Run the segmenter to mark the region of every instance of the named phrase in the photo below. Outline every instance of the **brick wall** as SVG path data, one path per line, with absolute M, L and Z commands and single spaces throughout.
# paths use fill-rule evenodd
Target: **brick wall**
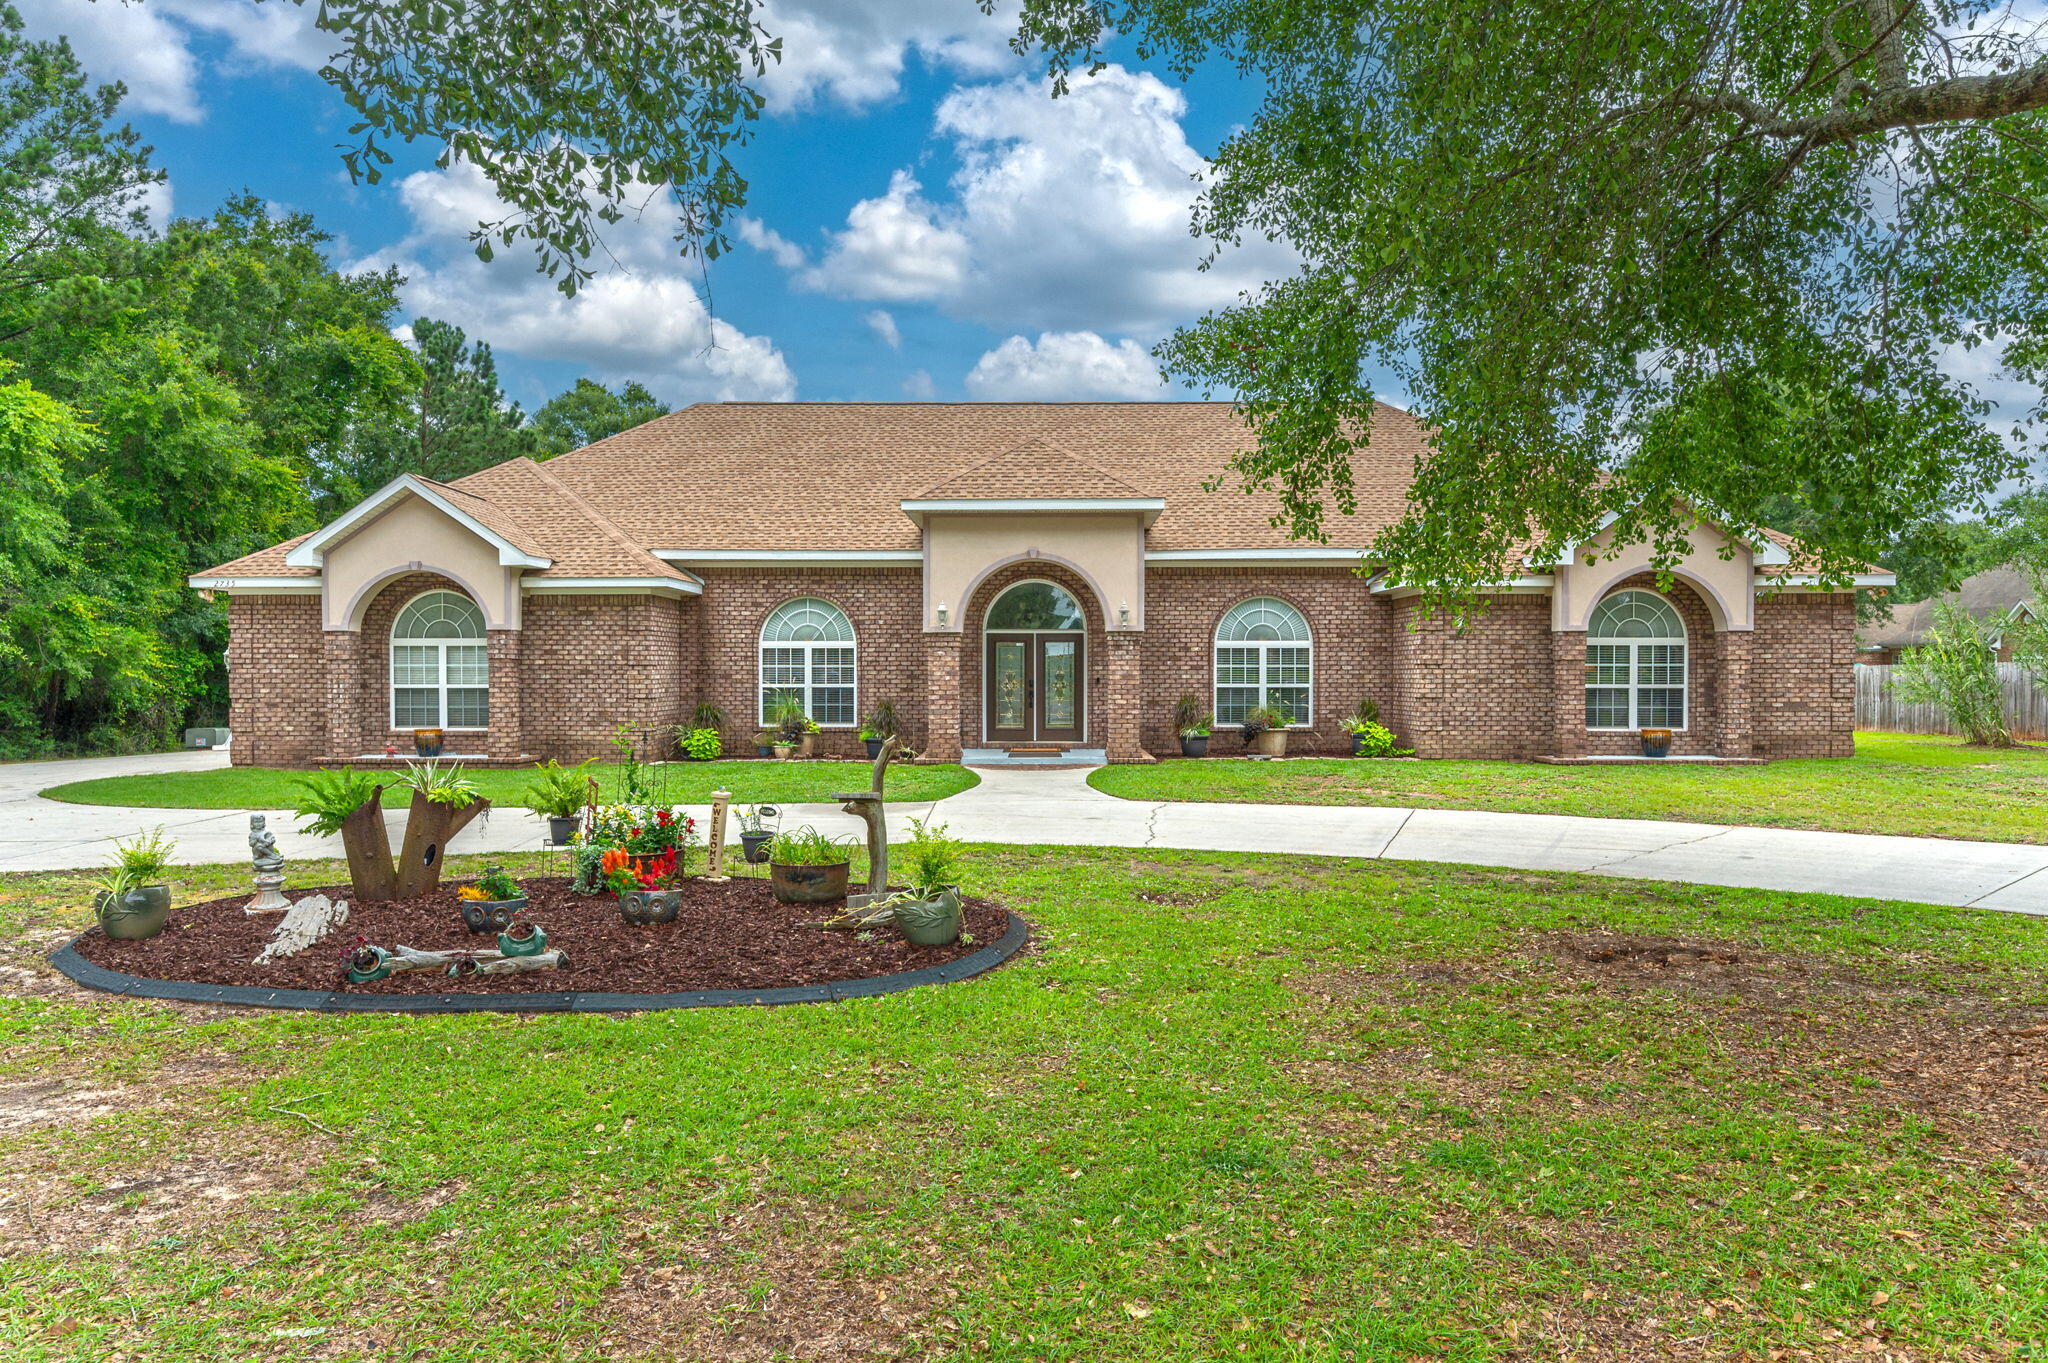
M 1719 690 L 1718 640 L 1708 609 L 1695 591 L 1683 581 L 1674 580 L 1668 591 L 1659 592 L 1654 575 L 1642 572 L 1614 584 L 1609 593 L 1626 589 L 1651 591 L 1665 597 L 1677 611 L 1686 629 L 1688 674 L 1687 725 L 1674 733 L 1671 750 L 1675 754 L 1719 754 L 1722 733 L 1718 700 Z M 1586 752 L 1601 755 L 1628 755 L 1641 753 L 1641 739 L 1636 733 L 1587 732 Z M 1578 703 L 1583 716 L 1583 682 Z
M 666 757 L 673 752 L 672 728 L 684 719 L 683 665 L 690 604 L 651 595 L 541 595 L 526 597 L 521 651 L 523 721 L 526 752 L 570 762 L 613 755 L 613 735 L 621 723 L 633 731 L 638 752 L 645 757 Z
M 1757 756 L 1771 759 L 1853 756 L 1855 607 L 1852 593 L 1786 593 L 1762 596 L 1756 602 L 1756 627 L 1750 660 L 1752 729 Z
M 700 696 L 719 706 L 726 718 L 724 737 L 727 754 L 753 755 L 752 737 L 759 725 L 759 634 L 770 612 L 790 599 L 809 596 L 829 601 L 846 613 L 856 634 L 856 713 L 863 716 L 880 700 L 892 702 L 912 747 L 925 735 L 927 686 L 921 621 L 922 587 L 918 568 L 809 571 L 706 569 L 704 594 L 689 604 L 697 613 L 686 667 L 690 680 L 684 704 L 685 718 Z M 824 729 L 815 748 L 821 755 L 860 756 L 865 754 L 855 729 Z
M 1266 596 L 1289 602 L 1308 620 L 1313 646 L 1312 716 L 1304 717 L 1313 733 L 1297 733 L 1290 741 L 1290 752 L 1349 752 L 1350 740 L 1338 726 L 1365 695 L 1380 703 L 1383 714 L 1392 708 L 1394 681 L 1386 650 L 1388 602 L 1373 596 L 1363 578 L 1346 569 L 1262 569 L 1150 569 L 1143 648 L 1143 745 L 1156 755 L 1176 754 L 1179 740 L 1171 722 L 1173 707 L 1182 694 L 1195 694 L 1206 711 L 1214 709 L 1214 650 L 1216 629 L 1226 611 L 1245 599 Z M 1220 729 L 1210 749 L 1220 754 L 1243 750 L 1235 729 Z
M 327 735 L 326 669 L 321 637 L 320 598 L 316 596 L 235 596 L 229 602 L 230 640 L 226 654 L 230 697 L 231 763 L 242 766 L 293 766 L 309 763 L 324 752 Z
M 1407 598 L 1395 604 L 1391 621 L 1392 670 L 1400 700 L 1396 733 L 1421 756 L 1520 761 L 1552 753 L 1555 747 L 1551 610 L 1547 595 L 1495 595 L 1459 628 L 1440 616 L 1424 615 L 1419 598 Z

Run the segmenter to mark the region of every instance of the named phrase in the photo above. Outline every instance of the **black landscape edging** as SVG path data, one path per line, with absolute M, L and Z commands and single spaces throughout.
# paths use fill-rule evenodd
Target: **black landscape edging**
M 289 989 L 173 981 L 131 975 L 92 963 L 75 952 L 76 938 L 47 958 L 58 971 L 86 988 L 129 997 L 345 1013 L 620 1012 L 727 1006 L 774 1006 L 883 996 L 923 986 L 955 983 L 986 972 L 1015 955 L 1030 940 L 1030 924 L 1014 913 L 1006 913 L 1008 927 L 998 941 L 947 964 L 859 980 L 757 990 L 704 990 L 675 993 L 556 992 L 513 995 L 460 994 L 400 995 Z

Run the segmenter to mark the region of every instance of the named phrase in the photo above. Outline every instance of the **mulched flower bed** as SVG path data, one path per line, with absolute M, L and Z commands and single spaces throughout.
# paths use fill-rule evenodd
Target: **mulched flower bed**
M 294 900 L 317 893 L 350 900 L 350 918 L 335 934 L 294 957 L 261 966 L 252 965 L 278 919 L 244 915 L 248 894 L 173 909 L 165 931 L 146 941 L 114 941 L 94 928 L 76 943 L 76 953 L 93 963 L 137 976 L 214 984 L 392 994 L 514 994 L 565 991 L 646 993 L 758 989 L 860 980 L 951 963 L 999 939 L 1008 924 L 1004 910 L 984 900 L 966 899 L 963 929 L 975 941 L 937 948 L 910 945 L 892 930 L 875 931 L 870 938 L 814 926 L 843 905 L 786 906 L 775 902 L 764 879 L 736 878 L 724 884 L 684 881 L 681 912 L 673 924 L 626 926 L 611 895 L 578 896 L 563 878 L 523 878 L 529 902 L 524 916 L 547 932 L 548 947 L 568 953 L 567 966 L 508 975 L 453 978 L 437 970 L 405 971 L 369 984 L 346 984 L 339 957 L 359 936 L 386 948 L 401 944 L 423 950 L 495 948 L 494 935 L 472 935 L 460 924 L 457 890 L 466 880 L 452 879 L 431 895 L 372 904 L 357 903 L 349 886 L 291 887 L 285 893 Z

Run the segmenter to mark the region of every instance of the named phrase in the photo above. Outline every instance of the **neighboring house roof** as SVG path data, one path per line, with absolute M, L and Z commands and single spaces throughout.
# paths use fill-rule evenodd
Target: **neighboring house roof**
M 1129 503 L 1151 515 L 1146 551 L 1188 557 L 1215 551 L 1302 552 L 1282 527 L 1277 493 L 1245 490 L 1231 472 L 1232 459 L 1255 439 L 1240 413 L 1228 402 L 1076 403 L 701 403 L 543 463 L 521 457 L 448 483 L 414 477 L 407 485 L 540 562 L 533 579 L 695 579 L 655 555 L 723 557 L 794 550 L 915 554 L 923 546 L 920 526 L 907 511 L 959 501 Z M 1406 411 L 1381 403 L 1373 411 L 1370 442 L 1350 455 L 1355 511 L 1326 508 L 1324 553 L 1356 552 L 1403 515 L 1416 466 L 1429 450 L 1428 430 Z M 211 569 L 206 577 L 315 577 L 322 540 L 346 533 L 347 516 L 333 526 Z M 1790 537 L 1769 533 L 1792 554 L 1795 571 L 1804 555 Z
M 1864 628 L 1857 633 L 1859 646 L 1866 649 L 1903 649 L 1924 643 L 1934 622 L 1937 608 L 1943 602 L 1958 604 L 1980 619 L 2008 618 L 2016 608 L 2033 604 L 2034 592 L 2028 576 L 2017 567 L 2001 566 L 1966 577 L 1954 591 L 1917 602 L 1892 605 L 1889 622 Z

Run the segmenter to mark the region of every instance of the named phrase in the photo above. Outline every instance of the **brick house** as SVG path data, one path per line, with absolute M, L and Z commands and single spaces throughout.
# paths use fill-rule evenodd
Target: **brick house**
M 230 597 L 233 761 L 277 767 L 355 760 L 410 743 L 413 727 L 444 727 L 449 751 L 495 762 L 596 757 L 621 723 L 655 749 L 705 701 L 723 710 L 728 751 L 745 751 L 770 702 L 794 694 L 823 726 L 823 752 L 854 755 L 856 719 L 886 699 L 926 760 L 958 760 L 967 749 L 1030 746 L 1099 749 L 1113 762 L 1173 752 L 1172 704 L 1191 692 L 1219 716 L 1217 752 L 1237 751 L 1229 726 L 1249 705 L 1280 700 L 1298 717 L 1293 752 L 1347 751 L 1340 720 L 1366 697 L 1422 756 L 1569 760 L 1637 752 L 1640 727 L 1675 729 L 1674 753 L 1741 759 L 1850 754 L 1854 599 L 1799 570 L 1783 537 L 1733 544 L 1705 523 L 1667 591 L 1659 591 L 1641 545 L 1605 555 L 1600 539 L 1500 584 L 1485 612 L 1459 629 L 1421 614 L 1416 592 L 1361 563 L 1359 550 L 1401 510 L 1424 433 L 1409 414 L 1382 406 L 1369 447 L 1354 458 L 1357 511 L 1330 518 L 1328 545 L 1293 542 L 1271 524 L 1277 503 L 1217 478 L 1248 435 L 1229 403 L 785 404 L 701 403 L 544 464 L 520 458 L 448 484 L 404 476 L 320 530 L 192 577 L 193 587 Z

